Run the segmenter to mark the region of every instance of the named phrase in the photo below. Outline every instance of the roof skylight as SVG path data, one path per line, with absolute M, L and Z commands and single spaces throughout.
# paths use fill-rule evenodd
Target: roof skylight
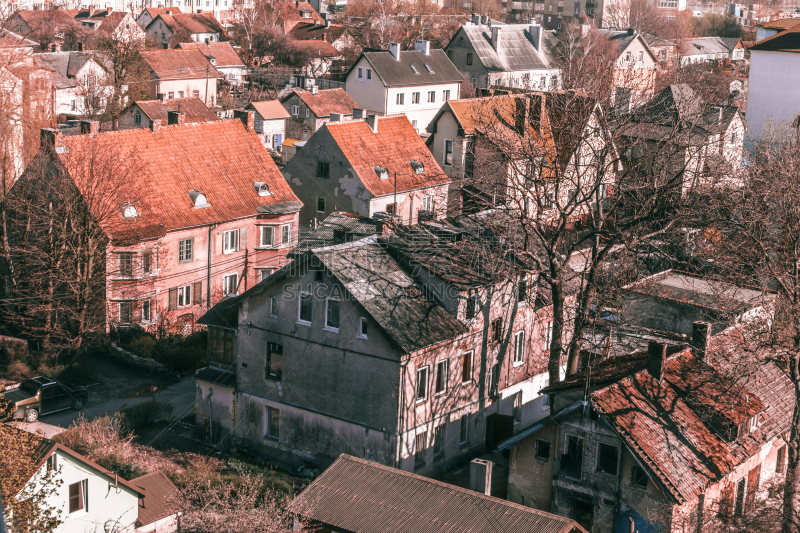
M 415 74 L 419 74 L 419 72 L 415 65 L 410 65 L 411 68 Z
M 429 73 L 435 73 L 429 64 L 425 64 L 425 67 Z

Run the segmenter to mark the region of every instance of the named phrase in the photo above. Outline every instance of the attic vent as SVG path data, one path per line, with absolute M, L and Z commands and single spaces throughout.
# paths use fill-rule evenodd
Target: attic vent
M 416 174 L 420 174 L 425 172 L 423 163 L 415 160 L 410 160 L 410 164 L 412 168 L 415 172 Z
M 425 67 L 429 73 L 434 73 L 434 72 L 430 65 L 426 64 L 425 63 Z
M 123 218 L 134 218 L 138 216 L 138 212 L 135 206 L 129 203 L 125 203 L 121 205 L 122 214 Z
M 257 182 L 254 182 L 254 186 L 259 196 L 268 196 L 272 194 L 267 184 L 263 182 Z
M 213 65 L 216 65 L 217 63 L 217 62 L 216 58 L 209 56 L 208 58 L 209 62 Z
M 379 166 L 375 166 L 374 169 L 380 180 L 385 180 L 389 179 L 389 176 L 388 171 L 386 168 Z
M 194 208 L 197 209 L 208 207 L 211 205 L 207 202 L 206 195 L 202 193 L 195 190 L 189 190 L 189 195 L 192 200 L 194 204 Z
M 183 73 L 184 71 L 185 73 L 185 69 L 182 67 L 178 67 L 178 70 Z
M 415 74 L 419 74 L 419 72 L 415 65 L 410 65 L 410 66 L 412 70 Z

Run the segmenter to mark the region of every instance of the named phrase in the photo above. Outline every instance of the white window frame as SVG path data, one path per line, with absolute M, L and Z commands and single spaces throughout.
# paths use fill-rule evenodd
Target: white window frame
M 228 254 L 233 253 L 239 250 L 239 239 L 240 237 L 238 228 L 234 230 L 227 230 L 223 232 L 223 254 Z
M 325 197 L 317 197 L 316 200 L 316 212 L 319 213 L 325 213 L 326 211 L 326 201 Z M 322 210 L 318 209 L 320 208 L 320 202 L 322 202 Z
M 467 350 L 462 352 L 460 357 L 461 361 L 461 384 L 469 384 L 473 382 L 474 364 L 474 350 Z M 468 374 L 468 380 L 464 381 L 463 379 L 464 373 L 463 365 L 464 357 L 468 352 L 470 355 L 470 366 Z
M 366 71 L 366 80 L 367 82 L 371 82 L 372 80 L 372 69 L 367 68 Z
M 258 272 L 258 278 L 257 282 L 259 282 L 264 280 L 268 278 L 276 269 L 274 268 L 255 268 Z
M 359 317 L 357 335 L 358 339 L 368 340 L 368 322 L 366 317 Z M 367 327 L 367 332 L 364 331 L 365 324 Z
M 420 403 L 426 401 L 429 396 L 429 385 L 430 369 L 429 364 L 421 367 L 417 368 L 416 374 L 415 389 L 415 399 L 416 403 Z M 424 392 L 423 396 L 419 396 L 420 388 L 420 373 L 424 373 Z
M 330 326 L 328 323 L 328 313 L 330 302 L 334 301 L 339 303 L 339 322 L 341 326 L 341 301 L 337 298 L 326 298 L 325 309 L 325 320 L 323 329 L 330 332 L 339 333 L 339 327 Z
M 287 246 L 291 244 L 292 236 L 291 223 L 287 224 L 281 224 L 281 246 Z M 283 233 L 287 233 L 286 237 Z
M 426 211 L 434 211 L 435 207 L 435 198 L 431 195 L 426 195 L 421 197 L 421 205 L 420 209 Z
M 238 273 L 231 273 L 223 276 L 223 295 L 231 294 L 236 295 L 238 292 Z M 233 283 L 231 286 L 230 280 L 233 279 Z
M 525 361 L 525 330 L 521 330 L 516 332 L 514 336 L 514 348 L 513 365 L 514 367 L 521 366 Z
M 428 98 L 427 102 L 430 103 L 435 103 L 435 91 L 428 91 Z
M 543 398 L 543 405 L 542 410 L 544 411 L 549 410 L 550 406 L 549 401 L 549 395 L 545 394 L 542 394 Z M 550 382 L 549 378 L 546 378 L 545 381 L 543 388 L 547 388 L 549 386 Z
M 514 424 L 517 424 L 521 423 L 522 416 L 522 400 L 523 392 L 520 390 L 514 394 L 513 399 L 512 410 L 512 414 L 514 418 Z
M 297 105 L 292 105 L 291 108 L 291 112 L 292 116 L 299 116 L 299 106 Z
M 420 104 L 420 92 L 412 92 L 412 98 L 411 103 L 412 105 L 416 104 Z
M 192 283 L 184 286 L 178 287 L 177 300 L 177 308 L 179 309 L 189 307 L 193 305 L 192 301 Z
M 178 259 L 179 263 L 189 262 L 193 261 L 194 255 L 193 238 L 188 238 L 186 239 L 180 239 L 178 244 L 179 246 L 178 255 Z M 183 260 L 181 257 L 181 253 L 183 253 Z M 181 247 L 183 247 L 183 252 L 181 252 Z
M 147 323 L 152 321 L 152 307 L 151 300 L 146 299 L 141 301 L 141 318 L 143 323 Z M 145 307 L 147 311 L 147 316 L 145 316 Z
M 396 96 L 396 105 L 399 106 L 404 106 L 404 93 L 397 93 Z
M 260 227 L 259 232 L 259 239 L 260 247 L 268 248 L 272 248 L 276 247 L 275 242 L 275 230 L 276 226 L 265 225 Z M 271 233 L 270 244 L 265 243 L 265 232 L 268 228 Z
M 301 292 L 298 297 L 297 318 L 297 323 L 301 325 L 310 326 L 312 325 L 312 321 L 310 320 L 301 319 L 301 315 L 303 298 L 307 297 L 311 307 L 311 317 L 313 321 L 313 299 L 311 294 L 307 293 Z
M 435 365 L 434 388 L 434 396 L 446 394 L 449 388 L 449 359 L 442 359 L 444 360 L 437 361 Z M 440 391 L 436 391 L 436 386 L 438 383 L 440 368 L 444 368 L 444 388 Z
M 358 80 L 363 80 L 364 78 L 364 67 L 357 67 L 356 78 Z

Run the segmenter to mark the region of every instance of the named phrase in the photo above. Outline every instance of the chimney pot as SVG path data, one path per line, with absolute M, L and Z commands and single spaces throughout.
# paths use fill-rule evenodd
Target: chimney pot
M 177 111 L 168 111 L 168 125 L 180 125 L 185 124 L 185 113 Z
M 249 110 L 234 110 L 234 118 L 240 119 L 248 131 L 253 131 L 254 127 L 254 112 Z
M 378 119 L 377 115 L 372 114 L 374 115 L 368 115 L 366 118 L 366 122 L 370 127 L 372 129 L 373 133 L 377 133 L 378 131 Z
M 648 350 L 646 364 L 647 371 L 653 378 L 660 382 L 662 381 L 667 357 L 667 345 L 665 344 L 654 341 L 650 341 L 648 345 Z
M 422 51 L 426 56 L 430 56 L 430 41 L 424 40 L 415 40 L 415 50 Z
M 693 323 L 691 345 L 696 358 L 700 360 L 706 361 L 708 356 L 707 354 L 708 342 L 710 334 L 711 325 L 710 323 L 697 321 Z
M 160 119 L 155 119 L 151 121 L 150 125 L 150 129 L 151 129 L 153 133 L 155 133 L 159 132 L 162 127 L 162 120 Z

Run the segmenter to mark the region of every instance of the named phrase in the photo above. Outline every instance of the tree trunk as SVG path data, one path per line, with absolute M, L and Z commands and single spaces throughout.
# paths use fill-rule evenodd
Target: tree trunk
M 784 486 L 783 503 L 783 514 L 781 524 L 781 533 L 797 533 L 799 528 L 796 520 L 800 506 L 797 500 L 800 493 L 800 371 L 800 350 L 796 350 L 800 344 L 800 335 L 795 340 L 796 352 L 790 363 L 789 373 L 794 385 L 794 393 L 795 403 L 789 435 L 787 442 L 788 461 Z
M 551 288 L 553 311 L 553 327 L 548 364 L 548 372 L 551 385 L 560 381 L 560 374 L 561 354 L 562 350 L 565 308 L 565 298 L 563 284 L 561 278 L 562 273 L 560 267 L 556 265 L 556 262 L 551 260 L 551 279 L 550 284 Z

